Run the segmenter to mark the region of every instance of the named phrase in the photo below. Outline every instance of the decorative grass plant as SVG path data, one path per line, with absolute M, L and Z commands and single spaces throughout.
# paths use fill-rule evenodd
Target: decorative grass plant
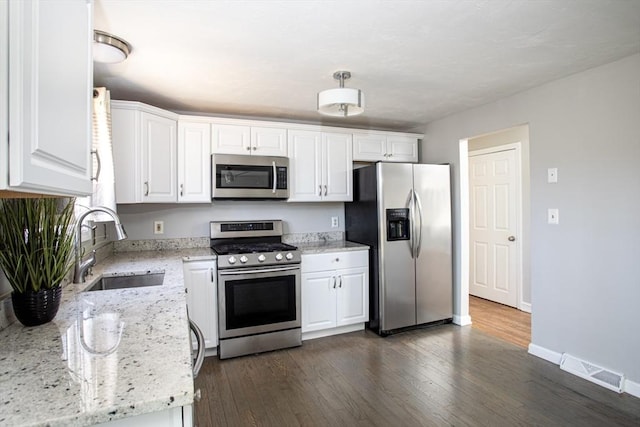
M 75 230 L 74 199 L 44 198 L 27 198 L 23 199 L 0 199 L 0 265 L 15 293 L 21 294 L 55 288 L 59 286 L 73 265 L 74 235 Z

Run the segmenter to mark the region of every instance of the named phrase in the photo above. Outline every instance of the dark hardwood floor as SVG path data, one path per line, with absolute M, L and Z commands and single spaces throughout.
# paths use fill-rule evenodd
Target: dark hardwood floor
M 302 347 L 220 361 L 214 357 L 207 358 L 195 384 L 202 392 L 202 400 L 196 403 L 196 423 L 198 427 L 215 426 L 529 426 L 640 426 L 640 400 L 626 394 L 620 395 L 560 370 L 557 366 L 529 354 L 521 348 L 473 328 L 449 324 L 407 332 L 384 338 L 365 331 L 306 341 Z
M 469 295 L 469 311 L 472 321 L 472 327 L 483 331 L 493 336 L 527 349 L 531 339 L 531 314 L 519 310 L 511 307 Z

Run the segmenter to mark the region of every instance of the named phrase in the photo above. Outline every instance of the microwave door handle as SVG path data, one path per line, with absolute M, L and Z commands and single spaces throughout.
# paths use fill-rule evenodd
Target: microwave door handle
M 272 193 L 274 194 L 276 193 L 277 177 L 277 173 L 276 162 L 274 161 L 272 161 L 273 175 L 273 184 Z

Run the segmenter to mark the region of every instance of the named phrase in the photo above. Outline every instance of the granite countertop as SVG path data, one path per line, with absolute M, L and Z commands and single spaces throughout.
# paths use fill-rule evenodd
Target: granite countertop
M 325 241 L 299 242 L 295 244 L 302 253 L 301 255 L 349 251 L 364 250 L 369 249 L 369 246 L 353 242 L 342 240 L 335 241 L 331 240 Z
M 115 254 L 97 265 L 85 284 L 66 286 L 63 290 L 63 299 L 57 317 L 48 324 L 27 328 L 17 322 L 0 332 L 0 381 L 1 399 L 0 425 L 21 426 L 83 426 L 193 404 L 193 381 L 189 331 L 181 261 L 216 259 L 208 248 L 158 252 L 128 252 Z M 121 275 L 161 271 L 165 273 L 163 285 L 159 286 L 92 292 L 83 292 L 103 275 Z

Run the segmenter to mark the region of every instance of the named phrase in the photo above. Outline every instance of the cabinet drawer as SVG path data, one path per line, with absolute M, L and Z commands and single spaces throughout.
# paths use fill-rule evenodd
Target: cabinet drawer
M 366 267 L 368 264 L 368 250 L 359 250 L 357 251 L 334 252 L 321 254 L 303 254 L 301 269 L 303 273 L 308 272 L 331 270 L 358 267 Z

